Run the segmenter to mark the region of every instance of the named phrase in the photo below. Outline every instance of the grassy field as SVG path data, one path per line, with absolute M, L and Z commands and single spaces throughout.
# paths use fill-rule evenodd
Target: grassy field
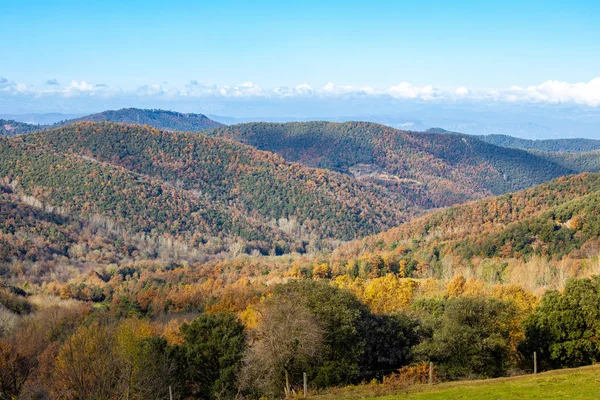
M 452 382 L 439 384 L 432 386 L 422 385 L 409 387 L 395 394 L 378 396 L 386 391 L 380 385 L 365 385 L 342 389 L 311 398 L 327 400 L 331 399 L 350 400 L 358 399 L 369 400 L 407 400 L 478 399 L 600 399 L 600 365 L 573 369 L 557 370 L 539 374 L 535 376 L 530 375 L 508 378 L 504 378 L 475 381 Z

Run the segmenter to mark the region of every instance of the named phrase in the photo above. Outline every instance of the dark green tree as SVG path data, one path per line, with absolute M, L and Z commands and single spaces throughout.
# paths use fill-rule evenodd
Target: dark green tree
M 224 313 L 215 315 L 201 315 L 189 324 L 184 324 L 181 328 L 185 341 L 181 348 L 185 366 L 186 384 L 185 392 L 189 396 L 205 399 L 226 398 L 233 398 L 237 391 L 237 375 L 240 369 L 244 351 L 246 347 L 244 327 L 240 321 L 233 315 Z
M 515 311 L 512 306 L 494 299 L 488 299 L 480 297 L 464 297 L 447 299 L 441 316 L 425 319 L 424 324 L 428 331 L 426 339 L 415 348 L 415 354 L 418 359 L 434 362 L 439 372 L 448 379 L 453 379 L 470 376 L 481 377 L 494 377 L 503 376 L 510 365 L 510 335 L 508 324 L 504 323 L 514 318 Z
M 590 279 L 573 279 L 568 281 L 562 294 L 556 291 L 549 291 L 543 296 L 541 304 L 524 322 L 525 340 L 520 344 L 519 349 L 523 355 L 527 365 L 532 365 L 532 358 L 533 352 L 537 352 L 539 369 L 548 369 L 580 366 L 594 363 L 600 360 L 600 276 L 596 276 Z

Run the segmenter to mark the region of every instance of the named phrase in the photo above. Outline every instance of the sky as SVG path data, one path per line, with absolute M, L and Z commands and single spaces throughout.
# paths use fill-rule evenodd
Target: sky
M 547 106 L 551 109 L 577 108 L 577 113 L 600 113 L 600 1 L 592 1 L 320 1 L 135 1 L 1 0 L 0 9 L 0 42 L 3 55 L 0 65 L 0 114 L 19 114 L 49 112 L 84 113 L 125 106 L 148 106 L 241 117 L 257 116 L 284 117 L 337 116 L 395 112 L 420 105 L 430 110 L 448 103 L 468 112 L 490 105 L 500 115 L 507 105 L 516 110 L 522 105 Z

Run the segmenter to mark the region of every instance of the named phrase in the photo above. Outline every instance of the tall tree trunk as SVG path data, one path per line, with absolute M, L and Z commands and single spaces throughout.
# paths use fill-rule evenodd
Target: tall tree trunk
M 289 377 L 287 368 L 283 370 L 285 371 L 285 379 L 286 380 L 285 387 L 285 395 L 286 399 L 289 399 L 290 397 L 290 390 Z

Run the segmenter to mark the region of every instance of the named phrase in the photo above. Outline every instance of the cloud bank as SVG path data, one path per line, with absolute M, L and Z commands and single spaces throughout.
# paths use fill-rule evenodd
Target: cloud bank
M 464 86 L 449 88 L 439 88 L 433 85 L 418 86 L 406 81 L 382 89 L 365 86 L 337 85 L 331 82 L 319 87 L 313 87 L 307 83 L 273 88 L 265 88 L 253 82 L 246 82 L 235 85 L 218 85 L 203 83 L 193 80 L 181 87 L 174 87 L 165 82 L 149 84 L 132 89 L 124 89 L 107 84 L 73 80 L 69 84 L 62 85 L 55 79 L 50 79 L 41 87 L 0 77 L 0 104 L 9 105 L 13 102 L 34 105 L 38 102 L 56 101 L 63 109 L 76 102 L 83 104 L 87 101 L 112 101 L 120 103 L 147 101 L 168 102 L 203 102 L 207 105 L 211 102 L 236 101 L 285 101 L 289 99 L 302 99 L 324 101 L 336 101 L 352 99 L 372 99 L 377 101 L 394 100 L 407 100 L 423 102 L 480 102 L 544 104 L 570 104 L 588 107 L 600 107 L 600 76 L 587 82 L 578 82 L 574 83 L 552 80 L 526 87 L 513 86 L 508 88 L 472 89 Z

